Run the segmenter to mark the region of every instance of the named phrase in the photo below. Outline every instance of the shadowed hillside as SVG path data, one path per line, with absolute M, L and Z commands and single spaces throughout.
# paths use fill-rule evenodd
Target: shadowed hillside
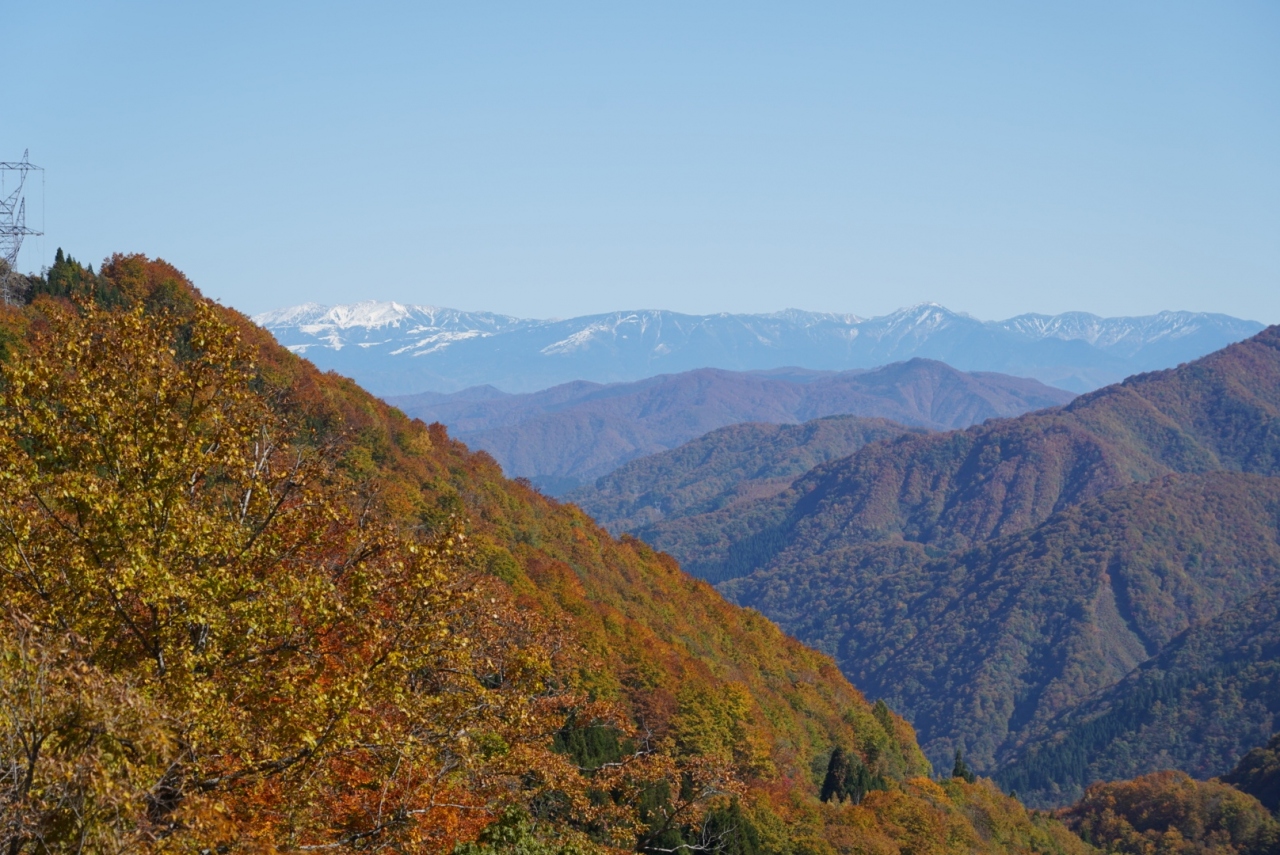
M 1280 580 L 1280 480 L 1227 472 L 1198 476 L 1173 476 L 1112 492 L 1059 513 L 1031 531 L 998 538 L 976 548 L 933 559 L 916 543 L 827 551 L 811 562 L 776 567 L 726 584 L 723 589 L 738 602 L 763 610 L 806 641 L 835 656 L 853 681 L 905 713 L 919 729 L 929 756 L 942 759 L 959 747 L 982 768 L 990 768 L 1057 714 L 1118 680 L 1193 624 L 1209 619 Z M 1200 733 L 1193 740 L 1187 726 L 1151 735 L 1131 762 L 1157 764 L 1161 745 L 1188 761 L 1197 749 L 1219 759 L 1186 770 L 1222 773 L 1244 749 L 1272 731 L 1267 702 L 1259 709 L 1218 710 L 1219 725 L 1240 739 L 1216 751 Z M 1090 779 L 1127 777 L 1161 767 L 1123 765 L 1119 748 L 1107 742 L 1094 749 L 1114 764 Z M 1177 671 L 1189 690 L 1206 686 L 1180 661 Z M 1178 736 L 1203 743 L 1198 749 L 1180 742 Z M 1199 720 L 1190 709 L 1176 714 Z M 1011 783 L 1021 794 L 1033 789 Z
M 1276 733 L 1265 745 L 1250 750 L 1230 773 L 1222 777 L 1223 781 L 1257 798 L 1264 806 L 1275 814 L 1280 815 L 1280 733 Z
M 997 774 L 997 779 L 1032 804 L 1058 803 L 1078 796 L 1087 782 L 1131 777 L 1173 767 L 1202 778 L 1225 774 L 1249 749 L 1263 742 L 1280 724 L 1280 585 L 1273 584 L 1208 620 L 1194 624 L 1133 673 L 1066 712 L 1034 729 L 1035 736 Z M 1277 785 L 1258 782 L 1255 794 L 1275 810 Z M 1241 774 L 1240 783 L 1262 777 Z

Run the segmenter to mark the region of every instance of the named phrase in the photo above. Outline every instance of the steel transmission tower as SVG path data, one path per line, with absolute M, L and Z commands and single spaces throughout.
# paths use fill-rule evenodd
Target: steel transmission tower
M 43 168 L 30 164 L 28 160 L 28 151 L 24 151 L 21 162 L 0 162 L 0 257 L 7 261 L 10 268 L 15 270 L 18 256 L 24 237 L 30 235 L 34 236 L 43 235 L 42 231 L 27 228 L 25 200 L 23 193 L 27 173 L 31 171 L 43 172 Z M 12 192 L 6 192 L 10 173 L 17 173 L 16 184 Z

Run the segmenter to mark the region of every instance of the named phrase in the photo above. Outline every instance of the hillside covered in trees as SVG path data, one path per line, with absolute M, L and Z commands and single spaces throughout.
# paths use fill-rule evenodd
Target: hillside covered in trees
M 1257 747 L 1249 751 L 1229 774 L 1222 776 L 1223 781 L 1256 798 L 1271 812 L 1280 817 L 1280 733 L 1276 733 L 1266 745 Z
M 634 460 L 594 482 L 565 495 L 565 500 L 575 502 L 611 532 L 629 532 L 644 539 L 646 527 L 658 521 L 705 513 L 742 501 L 770 496 L 786 489 L 799 476 L 822 463 L 849 456 L 868 443 L 914 431 L 892 421 L 847 415 L 834 415 L 795 425 L 744 423 L 715 430 L 672 450 Z
M 823 555 L 823 562 L 761 572 L 724 585 L 731 596 L 775 616 L 800 636 L 837 657 L 854 683 L 904 712 L 926 736 L 931 756 L 942 757 L 960 747 L 982 768 L 993 768 L 1032 736 L 1052 730 L 1049 720 L 1091 694 L 1114 684 L 1192 625 L 1212 618 L 1280 582 L 1280 479 L 1231 473 L 1172 476 L 1118 490 L 1055 514 L 1031 531 L 995 539 L 982 546 L 933 559 L 918 545 L 891 544 L 841 559 L 841 553 Z M 1182 755 L 1171 765 L 1204 774 L 1219 774 L 1272 731 L 1280 697 L 1254 697 L 1254 702 L 1216 708 L 1213 728 L 1231 736 L 1229 744 L 1210 748 L 1195 716 L 1155 733 L 1132 757 L 1139 767 L 1110 766 L 1100 779 L 1127 777 L 1145 771 L 1167 751 Z M 1191 661 L 1179 660 L 1166 670 L 1203 702 L 1206 688 Z M 1250 676 L 1259 681 L 1269 672 L 1256 656 L 1274 657 L 1271 646 L 1262 642 L 1249 661 L 1263 670 Z M 1110 739 L 1094 748 L 1112 764 L 1121 760 Z M 1216 644 L 1225 644 L 1226 628 L 1215 625 L 1208 630 Z M 1195 747 L 1207 754 L 1206 762 L 1184 767 Z M 1265 619 L 1248 621 L 1250 639 L 1265 627 Z M 1008 782 L 1026 797 L 1034 788 Z M 905 608 L 886 608 L 886 603 L 907 603 Z
M 1035 734 L 997 774 L 997 779 L 1034 803 L 1077 798 L 1087 781 L 1124 779 L 1155 768 L 1181 769 L 1201 779 L 1221 774 L 1280 726 L 1280 585 L 1272 584 L 1207 620 L 1192 625 L 1153 657 L 1123 679 L 1033 730 Z
M 959 747 L 983 770 L 993 770 L 1031 739 L 1048 738 L 1048 721 L 1117 681 L 1194 625 L 1211 620 L 1277 581 L 1276 476 L 1280 457 L 1280 329 L 1272 328 L 1245 342 L 1173 370 L 1142 375 L 1053 409 L 952 432 L 904 436 L 871 443 L 851 456 L 818 466 L 778 494 L 650 524 L 643 536 L 740 603 L 760 609 L 798 637 L 835 656 L 854 683 L 904 712 L 918 727 L 928 757 L 941 764 Z M 1231 750 L 1207 749 L 1205 773 L 1223 773 L 1280 710 L 1261 701 L 1251 682 L 1250 701 L 1219 711 L 1226 729 L 1249 723 Z M 1189 712 L 1168 735 L 1173 746 L 1200 739 Z M 1192 748 L 1171 749 L 1180 762 L 1194 763 Z M 1145 764 L 1166 755 L 1137 752 Z
M 116 255 L 98 273 L 60 255 L 48 278 L 29 280 L 21 304 L 0 309 L 0 799 L 7 852 L 540 851 L 897 852 L 1092 852 L 1055 820 L 1027 812 L 986 781 L 932 780 L 911 728 L 885 705 L 868 703 L 828 659 L 784 635 L 757 612 L 739 609 L 638 540 L 615 540 L 580 511 L 503 477 L 495 462 L 286 352 L 240 315 L 208 302 L 170 264 Z M 853 798 L 821 801 L 819 789 L 836 748 L 876 783 Z
M 1276 821 L 1256 799 L 1218 780 L 1198 781 L 1179 771 L 1155 772 L 1130 781 L 1093 784 L 1079 802 L 1059 814 L 1080 836 L 1107 852 L 1123 855 L 1273 855 L 1280 850 L 1280 822 Z

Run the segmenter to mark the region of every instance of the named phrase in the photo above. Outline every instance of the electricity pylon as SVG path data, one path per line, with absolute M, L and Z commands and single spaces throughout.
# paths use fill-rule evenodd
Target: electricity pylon
M 42 168 L 29 163 L 28 151 L 24 151 L 22 160 L 18 162 L 0 162 L 0 257 L 7 261 L 10 268 L 15 270 L 18 256 L 24 237 L 43 235 L 41 231 L 31 229 L 26 226 L 26 211 L 23 191 L 27 173 L 31 171 L 44 172 Z M 5 194 L 5 185 L 9 183 L 9 173 L 17 172 L 16 185 L 11 193 Z

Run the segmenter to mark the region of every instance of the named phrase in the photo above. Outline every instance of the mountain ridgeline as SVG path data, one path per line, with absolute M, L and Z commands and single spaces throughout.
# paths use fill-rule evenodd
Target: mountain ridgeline
M 1219 774 L 1272 727 L 1280 708 L 1262 688 L 1271 648 L 1254 631 L 1250 600 L 1280 581 L 1276 479 L 1280 465 L 1280 327 L 1178 368 L 1134 377 L 1056 408 L 946 433 L 905 434 L 870 443 L 850 457 L 821 464 L 776 494 L 660 519 L 632 529 L 742 604 L 760 609 L 796 636 L 833 655 L 855 683 L 903 711 L 917 727 L 932 761 L 944 763 L 958 747 L 983 771 L 1011 762 L 1074 770 L 1054 793 L 1046 776 L 1016 788 L 1027 797 L 1059 802 L 1099 774 L 1152 772 L 1164 758 L 1204 774 Z M 1248 649 L 1257 665 L 1199 683 L 1201 710 L 1213 709 L 1223 739 L 1204 738 L 1193 705 L 1164 716 L 1101 720 L 1101 710 L 1123 707 L 1116 697 L 1061 719 L 1096 691 L 1157 691 L 1129 671 L 1156 655 L 1174 654 L 1181 634 L 1205 631 L 1219 633 L 1212 643 L 1188 641 L 1180 662 L 1229 660 L 1233 649 Z M 1126 749 L 1097 734 L 1144 729 L 1149 732 Z M 1065 739 L 1055 761 L 1033 742 Z M 1093 727 L 1088 736 L 1062 736 L 1062 727 Z
M 581 381 L 525 395 L 506 395 L 491 389 L 472 389 L 452 395 L 428 394 L 387 399 L 407 413 L 428 422 L 440 421 L 470 446 L 490 452 L 509 476 L 526 477 L 543 489 L 557 496 L 606 474 L 630 460 L 675 447 L 719 427 L 745 422 L 793 423 L 838 413 L 890 420 L 912 427 L 948 429 L 1068 402 L 1074 395 L 1032 380 L 982 372 L 965 373 L 933 360 L 914 359 L 868 371 L 828 372 L 788 369 L 765 372 L 737 372 L 703 369 L 607 387 Z
M 280 342 L 324 369 L 338 370 L 380 396 L 453 391 L 488 384 L 508 392 L 530 392 L 578 380 L 609 384 L 710 367 L 737 371 L 768 370 L 791 365 L 820 370 L 865 369 L 919 357 L 942 361 L 962 370 L 996 372 L 1029 378 L 1076 392 L 1088 391 L 1138 372 L 1175 366 L 1258 332 L 1262 324 L 1206 313 L 1166 312 L 1147 317 L 1103 318 L 1078 311 L 1054 316 L 1028 315 L 988 323 L 925 303 L 878 318 L 790 310 L 765 315 L 687 315 L 666 311 L 626 311 L 561 320 L 529 320 L 488 313 L 370 301 L 331 307 L 308 304 L 257 315 L 254 320 L 275 334 Z

